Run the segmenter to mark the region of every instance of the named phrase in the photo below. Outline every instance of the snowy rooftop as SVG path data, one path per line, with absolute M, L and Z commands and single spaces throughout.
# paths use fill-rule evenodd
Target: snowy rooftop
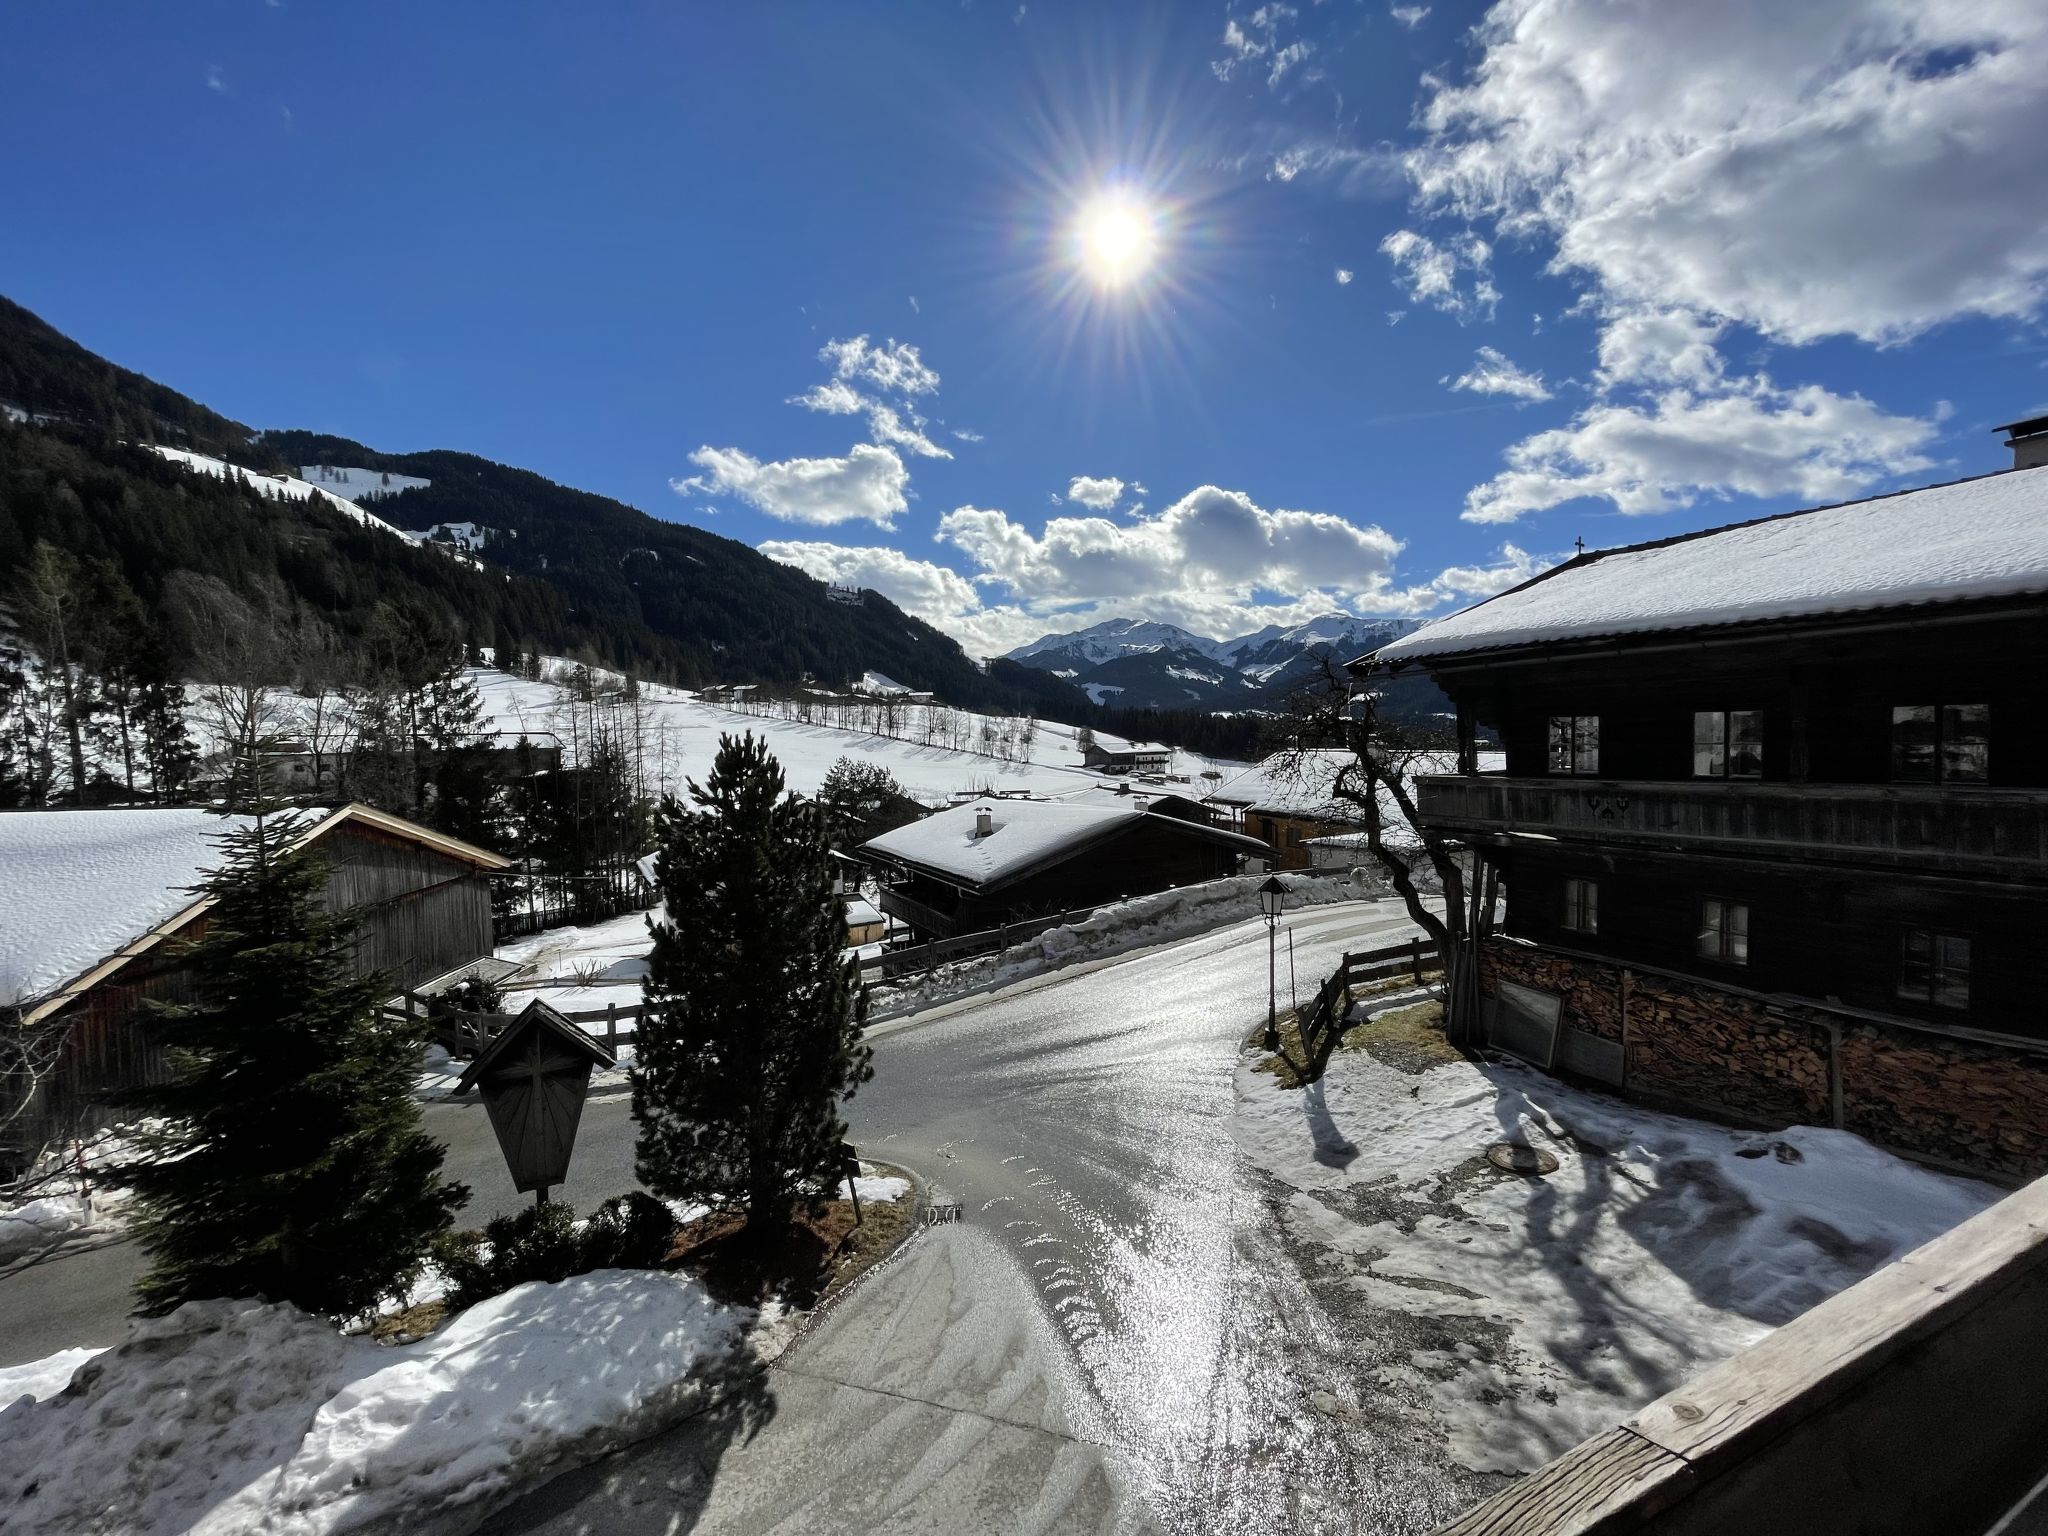
M 977 800 L 936 813 L 869 841 L 864 849 L 982 888 L 996 887 L 1021 878 L 1124 831 L 1149 813 L 1145 797 L 1133 794 L 1056 800 Z M 1223 841 L 1254 854 L 1268 851 L 1263 843 L 1202 823 L 1155 815 L 1152 820 L 1206 839 Z M 992 827 L 987 836 L 977 836 L 978 817 L 986 812 Z
M 202 809 L 168 809 L 27 811 L 0 814 L 0 1005 L 24 1004 L 48 994 L 198 901 L 190 887 L 221 862 L 216 840 L 249 818 L 219 816 Z
M 1409 662 L 1496 647 L 1943 602 L 2048 592 L 2048 465 L 1786 515 L 1657 544 L 1593 555 L 1381 646 L 1374 654 L 1380 662 Z
M 1332 792 L 1339 770 L 1356 759 L 1347 749 L 1329 748 L 1277 754 L 1218 786 L 1206 799 L 1216 804 L 1246 808 L 1268 814 L 1339 823 L 1358 823 L 1360 807 L 1337 799 Z M 1404 777 L 1456 772 L 1456 756 L 1452 752 L 1418 752 L 1403 767 Z M 1390 842 L 1399 844 L 1413 840 L 1393 794 L 1383 789 L 1379 798 L 1382 825 Z M 1482 771 L 1498 771 L 1505 766 L 1505 755 L 1498 752 L 1481 752 L 1478 765 Z

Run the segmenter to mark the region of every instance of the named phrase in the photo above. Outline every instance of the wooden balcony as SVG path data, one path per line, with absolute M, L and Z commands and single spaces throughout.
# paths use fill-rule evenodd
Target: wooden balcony
M 883 886 L 879 893 L 878 905 L 883 912 L 909 926 L 927 941 L 950 937 L 958 931 L 958 919 L 954 914 L 943 911 L 915 898 L 903 887 Z
M 2048 880 L 2048 791 L 1880 785 L 1794 784 L 1747 781 L 1663 782 L 1477 775 L 1418 778 L 1418 813 L 1426 826 L 1462 838 L 1541 838 L 1614 847 L 1711 852 L 1731 856 Z

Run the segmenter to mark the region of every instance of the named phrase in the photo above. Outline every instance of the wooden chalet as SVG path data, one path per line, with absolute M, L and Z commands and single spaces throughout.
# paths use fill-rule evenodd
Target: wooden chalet
M 70 1020 L 57 1074 L 41 1091 L 29 1139 L 92 1121 L 105 1094 L 158 1079 L 163 1065 L 139 1018 L 147 1001 L 183 1002 L 192 996 L 190 972 L 177 953 L 180 942 L 204 935 L 210 901 L 192 889 L 220 860 L 218 836 L 247 820 L 192 808 L 25 811 L 0 814 L 0 1017 L 11 1011 L 26 1029 L 59 1017 Z M 303 825 L 296 845 L 315 849 L 327 863 L 326 902 L 357 917 L 356 970 L 387 976 L 394 991 L 429 989 L 493 954 L 490 874 L 510 866 L 506 858 L 386 813 L 354 803 L 338 809 L 284 812 Z
M 1422 825 L 1463 844 L 1505 895 L 1504 926 L 1481 947 L 1482 1024 L 1494 1044 L 1633 1092 L 1755 1123 L 1837 1125 L 1926 1160 L 2029 1176 L 2048 1169 L 2048 1014 L 2036 961 L 2048 910 L 2048 468 L 2040 466 L 1580 556 L 1517 588 L 1398 639 L 1351 665 L 1361 679 L 1423 668 L 1457 705 L 1460 771 L 1417 780 Z M 1482 773 L 1473 738 L 1483 722 L 1506 747 L 1502 771 Z
M 1203 799 L 1221 823 L 1271 844 L 1274 851 L 1270 866 L 1275 869 L 1349 868 L 1376 862 L 1364 841 L 1364 819 L 1359 807 L 1335 796 L 1338 772 L 1356 760 L 1348 749 L 1314 748 L 1277 753 L 1219 785 Z M 1395 850 L 1419 846 L 1392 795 L 1381 795 L 1382 839 Z M 1421 756 L 1418 766 L 1425 772 L 1435 763 L 1440 772 L 1456 765 L 1453 755 Z M 1481 768 L 1501 766 L 1501 754 L 1488 752 L 1479 758 Z
M 1158 744 L 1132 743 L 1120 748 L 1107 748 L 1091 740 L 1082 747 L 1083 765 L 1098 772 L 1116 775 L 1164 775 L 1170 770 L 1173 749 Z
M 1205 808 L 1183 796 L 1100 790 L 1053 800 L 983 799 L 942 811 L 864 843 L 862 856 L 896 874 L 880 891 L 880 909 L 909 927 L 916 942 L 940 939 L 1236 874 L 1243 859 L 1269 856 L 1268 844 L 1215 826 Z

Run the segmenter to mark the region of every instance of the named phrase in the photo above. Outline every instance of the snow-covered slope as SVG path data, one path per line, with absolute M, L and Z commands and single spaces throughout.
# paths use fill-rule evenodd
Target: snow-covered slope
M 1038 665 L 1098 664 L 1127 655 L 1158 650 L 1193 650 L 1206 655 L 1218 655 L 1218 643 L 1170 624 L 1115 618 L 1072 633 L 1047 635 L 1009 653 L 1010 659 L 1025 660 L 1039 658 Z
M 368 469 L 315 464 L 302 466 L 301 473 L 304 480 L 339 496 L 358 502 L 430 486 L 432 482 L 427 479 Z
M 152 444 L 150 450 L 191 470 L 218 478 L 236 478 L 254 490 L 273 499 L 303 502 L 313 498 L 367 527 L 377 529 L 409 542 L 419 542 L 410 535 L 365 510 L 355 502 L 335 492 L 294 477 L 241 467 L 204 454 Z

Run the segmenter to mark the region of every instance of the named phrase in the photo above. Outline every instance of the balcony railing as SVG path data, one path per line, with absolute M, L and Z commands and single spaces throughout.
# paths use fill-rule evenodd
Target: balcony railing
M 949 937 L 958 931 L 958 918 L 952 913 L 943 911 L 911 896 L 901 887 L 883 886 L 879 893 L 878 905 L 883 912 L 898 919 L 929 939 Z
M 1454 835 L 1522 835 L 1614 846 L 1707 850 L 1745 856 L 2048 878 L 2048 791 L 1727 781 L 1673 782 L 1481 776 L 1420 777 L 1417 808 L 1424 825 Z

